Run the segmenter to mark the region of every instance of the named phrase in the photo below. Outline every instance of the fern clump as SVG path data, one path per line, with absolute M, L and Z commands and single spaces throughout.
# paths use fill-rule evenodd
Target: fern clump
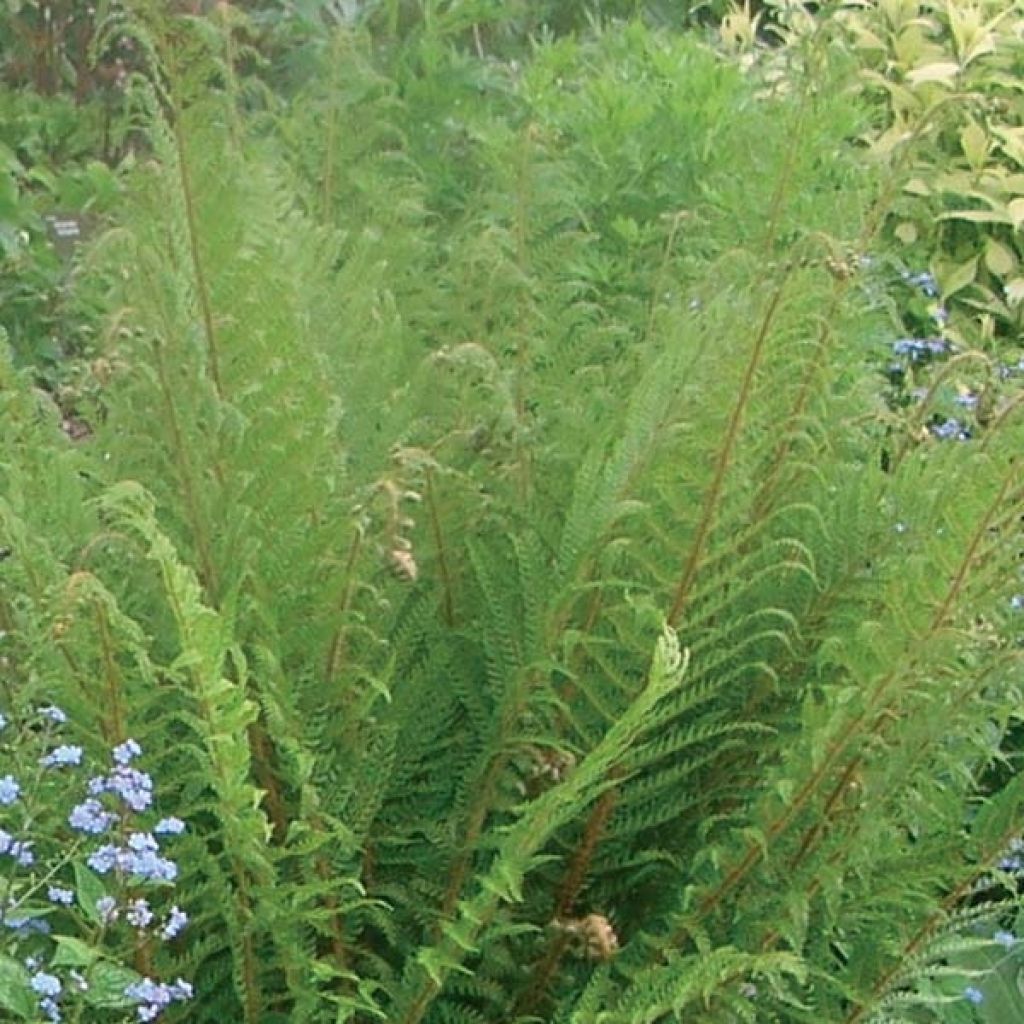
M 24 377 L 7 367 L 0 396 L 12 428 L 0 438 L 0 541 L 14 552 L 0 579 L 0 618 L 17 650 L 8 700 L 60 699 L 86 732 L 117 743 L 136 735 L 169 781 L 167 812 L 189 822 L 179 882 L 192 918 L 186 942 L 153 954 L 164 975 L 192 979 L 188 1020 L 457 1022 L 918 1021 L 942 1010 L 976 960 L 1016 924 L 1021 781 L 1006 742 L 1021 709 L 1015 562 L 1024 492 L 1016 459 L 1022 428 L 1008 403 L 968 445 L 907 428 L 879 388 L 874 366 L 894 327 L 863 266 L 907 173 L 914 137 L 873 161 L 857 146 L 870 118 L 828 16 L 747 71 L 697 40 L 634 24 L 536 44 L 522 65 L 453 45 L 453 25 L 428 19 L 400 45 L 344 21 L 308 30 L 310 73 L 269 92 L 244 58 L 244 17 L 180 18 L 145 2 L 112 6 L 103 31 L 136 39 L 147 60 L 131 84 L 130 105 L 145 140 L 128 168 L 117 226 L 90 248 L 82 271 L 110 311 L 87 443 L 70 443 Z

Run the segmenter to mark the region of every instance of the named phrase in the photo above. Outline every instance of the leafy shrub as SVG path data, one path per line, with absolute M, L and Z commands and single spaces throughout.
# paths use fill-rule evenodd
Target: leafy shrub
M 884 154 L 925 111 L 934 115 L 928 145 L 916 149 L 914 171 L 891 215 L 895 239 L 929 256 L 944 299 L 955 299 L 956 308 L 969 318 L 963 325 L 955 316 L 949 331 L 957 341 L 1017 340 L 1023 323 L 1024 278 L 1020 271 L 1019 229 L 1024 221 L 1024 158 L 1019 127 L 1024 111 L 1017 82 L 1024 65 L 1024 15 L 1017 5 L 990 0 L 978 3 L 892 1 L 875 5 L 852 4 L 845 23 L 866 70 L 865 80 L 884 96 L 885 122 L 872 144 L 875 151 Z

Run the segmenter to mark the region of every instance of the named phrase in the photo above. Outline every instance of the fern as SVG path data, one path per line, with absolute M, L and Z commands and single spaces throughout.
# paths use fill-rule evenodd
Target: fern
M 1018 908 L 1016 869 L 1000 868 L 1021 828 L 1018 766 L 1002 748 L 1018 717 L 1021 677 L 1012 601 L 1021 509 L 1018 403 L 1004 405 L 976 444 L 939 444 L 882 404 L 868 367 L 888 323 L 857 275 L 934 112 L 926 112 L 887 165 L 870 165 L 852 143 L 866 122 L 827 18 L 780 50 L 791 89 L 754 64 L 746 73 L 700 42 L 632 24 L 536 44 L 522 67 L 481 49 L 498 16 L 481 8 L 477 34 L 455 6 L 431 4 L 402 43 L 373 34 L 383 7 L 357 23 L 332 15 L 305 28 L 303 69 L 267 66 L 246 47 L 265 23 L 225 4 L 211 20 L 140 1 L 108 6 L 98 48 L 130 35 L 143 53 L 130 92 L 139 140 L 117 226 L 92 247 L 79 273 L 110 309 L 87 443 L 71 443 L 27 377 L 0 366 L 0 546 L 0 627 L 10 635 L 8 700 L 58 695 L 97 738 L 143 737 L 171 784 L 167 808 L 191 823 L 181 867 L 193 917 L 188 943 L 157 953 L 157 964 L 196 980 L 193 1020 L 451 1022 L 920 1020 L 950 997 L 949 988 Z M 882 469 L 887 430 L 906 431 Z

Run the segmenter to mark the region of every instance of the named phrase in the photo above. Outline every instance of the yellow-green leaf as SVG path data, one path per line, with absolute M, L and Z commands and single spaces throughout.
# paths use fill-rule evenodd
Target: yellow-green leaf
M 985 253 L 984 257 L 986 266 L 993 274 L 1002 277 L 1009 275 L 1014 269 L 1016 265 L 1016 255 L 1010 248 L 991 237 L 986 240 Z
M 918 239 L 918 232 L 917 227 L 912 221 L 904 221 L 897 226 L 894 230 L 895 237 L 904 244 L 911 245 Z
M 932 192 L 932 187 L 926 182 L 919 178 L 914 178 L 907 182 L 904 188 L 905 192 L 912 195 L 923 196 L 929 196 Z
M 991 224 L 1012 224 L 1011 212 L 999 210 L 954 210 L 941 214 L 937 219 L 942 220 L 960 220 L 974 223 Z
M 962 131 L 960 139 L 962 149 L 966 158 L 973 170 L 980 170 L 984 165 L 988 156 L 989 145 L 986 132 L 977 122 L 971 121 Z
M 927 83 L 934 83 L 951 86 L 960 69 L 959 64 L 952 62 L 934 62 L 914 69 L 907 73 L 906 78 L 911 85 L 915 86 Z
M 1024 298 L 1024 277 L 1017 277 L 1007 282 L 1004 287 L 1007 304 L 1014 307 L 1020 304 Z
M 1017 198 L 1010 201 L 1007 205 L 1007 211 L 1015 229 L 1020 229 L 1024 224 L 1024 198 Z

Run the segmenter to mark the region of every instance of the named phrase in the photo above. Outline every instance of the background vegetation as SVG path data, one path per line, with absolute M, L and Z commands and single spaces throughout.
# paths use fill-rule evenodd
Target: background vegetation
M 1003 1 L 726 5 L 526 3 L 50 3 L 24 1 L 0 13 L 0 240 L 5 346 L 0 373 L 0 742 L 0 1004 L 14 1020 L 473 1023 L 487 1022 L 1010 1021 L 1021 1015 L 1021 515 L 1021 82 L 1024 11 Z

